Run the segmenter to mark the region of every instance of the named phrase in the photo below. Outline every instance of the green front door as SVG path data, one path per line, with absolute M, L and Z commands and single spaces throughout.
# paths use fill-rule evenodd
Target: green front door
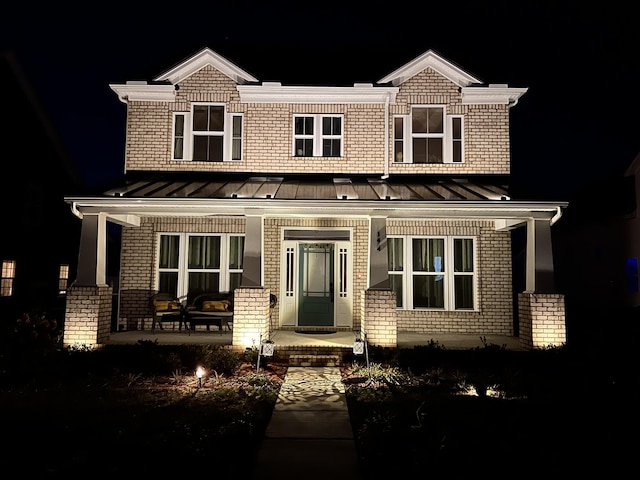
M 298 326 L 334 326 L 334 243 L 299 243 L 299 285 Z

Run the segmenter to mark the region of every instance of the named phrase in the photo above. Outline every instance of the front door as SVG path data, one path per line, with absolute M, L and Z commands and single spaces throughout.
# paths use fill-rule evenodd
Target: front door
M 336 241 L 319 239 L 314 241 L 292 240 L 283 241 L 281 277 L 282 285 L 279 303 L 279 323 L 283 326 L 326 327 L 326 326 L 347 327 L 352 326 L 352 274 L 351 243 L 347 241 Z
M 298 326 L 334 326 L 334 243 L 300 243 L 299 248 L 299 271 Z

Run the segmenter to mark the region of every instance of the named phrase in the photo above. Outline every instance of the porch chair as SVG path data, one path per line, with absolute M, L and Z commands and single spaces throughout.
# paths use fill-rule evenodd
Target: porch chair
M 175 322 L 177 322 L 181 331 L 183 324 L 186 332 L 188 330 L 184 307 L 181 301 L 173 294 L 164 292 L 160 292 L 153 295 L 151 299 L 151 305 L 153 310 L 152 333 L 155 333 L 156 323 L 162 331 L 163 327 L 163 322 L 172 322 L 172 329 L 175 330 Z
M 189 304 L 186 308 L 186 315 L 190 330 L 196 331 L 197 325 L 204 325 L 209 330 L 211 324 L 216 324 L 221 334 L 224 328 L 230 331 L 232 330 L 233 320 L 233 293 L 227 292 L 207 292 L 197 295 Z

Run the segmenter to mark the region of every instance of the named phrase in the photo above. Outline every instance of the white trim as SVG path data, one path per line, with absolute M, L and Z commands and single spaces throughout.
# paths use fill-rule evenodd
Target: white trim
M 372 85 L 348 87 L 287 86 L 283 86 L 278 82 L 266 82 L 261 85 L 240 85 L 236 87 L 240 95 L 240 101 L 244 103 L 267 103 L 320 104 L 385 104 L 388 100 L 394 103 L 399 89 L 395 87 L 373 87 Z
M 494 86 L 490 85 L 487 87 L 471 87 L 461 88 L 462 105 L 481 104 L 505 104 L 513 106 L 517 103 L 521 96 L 527 92 L 529 88 L 516 88 L 504 86 Z
M 126 104 L 130 101 L 172 102 L 174 102 L 176 97 L 176 89 L 174 85 L 150 85 L 145 82 L 127 82 L 127 84 L 110 84 L 109 87 L 117 94 L 120 101 Z
M 366 218 L 372 215 L 406 219 L 434 218 L 508 220 L 510 225 L 520 224 L 531 218 L 550 219 L 559 213 L 557 209 L 567 207 L 568 203 L 547 202 L 495 201 L 434 201 L 430 202 L 406 200 L 383 201 L 379 200 L 296 200 L 298 201 L 257 198 L 230 198 L 226 199 L 194 198 L 187 199 L 165 198 L 144 199 L 140 198 L 65 197 L 66 202 L 81 215 L 103 213 L 111 219 L 115 216 L 152 217 L 161 216 L 208 217 L 219 215 L 232 216 L 242 216 L 260 210 L 267 216 L 311 217 Z

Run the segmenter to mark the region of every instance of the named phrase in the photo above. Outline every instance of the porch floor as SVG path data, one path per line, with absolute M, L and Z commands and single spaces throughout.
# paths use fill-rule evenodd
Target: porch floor
M 144 330 L 112 332 L 107 344 L 134 344 L 140 341 L 149 341 L 161 344 L 209 344 L 232 345 L 232 332 L 225 331 L 221 333 L 216 330 L 209 331 L 201 330 L 191 334 L 165 328 L 152 334 L 150 330 Z M 432 341 L 447 349 L 469 349 L 484 346 L 480 338 L 485 336 L 487 344 L 504 345 L 510 350 L 523 350 L 517 337 L 503 335 L 459 334 L 428 334 L 404 332 L 398 332 L 397 343 L 399 348 L 411 348 L 415 346 L 426 345 Z M 292 331 L 280 330 L 272 333 L 271 339 L 275 342 L 276 347 L 288 346 L 303 347 L 310 346 L 352 348 L 355 337 L 352 331 L 321 334 L 299 333 Z

